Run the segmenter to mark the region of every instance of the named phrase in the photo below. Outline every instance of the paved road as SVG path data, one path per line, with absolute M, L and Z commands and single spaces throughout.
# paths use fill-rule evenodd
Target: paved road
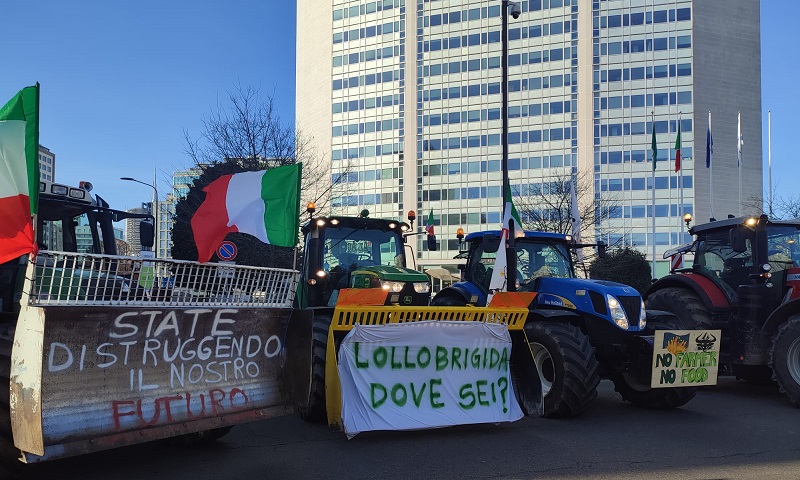
M 707 388 L 684 408 L 668 411 L 646 411 L 622 402 L 609 382 L 602 381 L 595 406 L 579 418 L 567 420 L 527 418 L 511 424 L 456 427 L 434 431 L 365 433 L 348 441 L 342 434 L 321 426 L 307 425 L 294 415 L 237 427 L 216 445 L 200 448 L 160 444 L 141 445 L 37 465 L 0 472 L 0 477 L 116 480 L 164 478 L 174 479 L 284 479 L 317 478 L 346 479 L 494 478 L 501 479 L 545 478 L 560 479 L 800 479 L 800 410 L 792 408 L 776 389 L 746 385 L 724 377 L 718 386 Z

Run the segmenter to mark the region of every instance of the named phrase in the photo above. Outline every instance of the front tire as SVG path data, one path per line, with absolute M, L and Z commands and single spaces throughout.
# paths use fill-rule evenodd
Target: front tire
M 686 404 L 696 396 L 697 387 L 651 388 L 649 381 L 643 382 L 642 378 L 629 371 L 616 371 L 610 377 L 615 386 L 615 390 L 621 395 L 623 399 L 638 407 L 652 409 L 667 409 L 676 408 Z M 656 330 L 684 330 L 679 317 L 672 318 L 663 318 L 652 322 L 648 321 L 646 331 L 647 335 L 653 335 Z M 652 361 L 652 351 L 642 351 L 638 358 L 648 362 Z
M 646 309 L 661 310 L 670 312 L 677 316 L 680 324 L 686 329 L 712 329 L 711 314 L 698 295 L 688 289 L 671 287 L 658 290 L 650 295 L 646 301 Z
M 772 341 L 769 364 L 773 372 L 772 378 L 777 382 L 781 391 L 787 395 L 794 406 L 800 408 L 800 315 L 794 315 L 783 325 L 779 328 Z
M 309 396 L 307 405 L 299 407 L 299 413 L 304 420 L 311 423 L 327 423 L 327 414 L 325 390 L 325 372 L 328 334 L 332 317 L 325 315 L 315 315 L 312 323 L 311 376 L 311 382 Z
M 544 417 L 549 418 L 573 417 L 583 412 L 597 396 L 596 389 L 599 383 L 598 366 L 594 349 L 591 345 L 587 336 L 582 333 L 579 328 L 567 323 L 547 322 L 530 322 L 525 327 L 525 332 L 529 341 L 536 367 L 542 382 L 542 393 L 544 397 Z

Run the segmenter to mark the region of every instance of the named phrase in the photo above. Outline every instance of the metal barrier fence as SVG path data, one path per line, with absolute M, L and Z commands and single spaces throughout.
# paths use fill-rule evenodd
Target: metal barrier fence
M 29 304 L 34 305 L 99 305 L 186 306 L 204 305 L 213 306 L 238 306 L 291 307 L 299 278 L 299 272 L 287 269 L 201 263 L 179 260 L 87 254 L 41 250 L 36 256 L 36 269 L 29 269 L 25 289 L 29 294 Z

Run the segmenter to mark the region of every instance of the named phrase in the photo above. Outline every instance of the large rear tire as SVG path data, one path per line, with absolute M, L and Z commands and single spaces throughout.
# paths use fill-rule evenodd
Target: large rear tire
M 328 331 L 330 327 L 331 317 L 326 315 L 315 315 L 312 324 L 312 346 L 311 353 L 312 357 L 311 366 L 311 382 L 309 396 L 307 405 L 302 406 L 298 409 L 302 418 L 308 422 L 313 423 L 327 423 L 327 414 L 325 390 L 325 373 Z
M 596 389 L 600 380 L 598 373 L 598 363 L 595 357 L 595 351 L 588 339 L 578 328 L 568 323 L 546 322 L 531 322 L 524 327 L 534 358 L 534 362 L 541 379 L 544 398 L 544 417 L 549 418 L 573 417 L 583 412 L 597 396 Z
M 615 386 L 615 390 L 621 395 L 623 399 L 638 407 L 653 409 L 669 409 L 679 407 L 687 403 L 695 397 L 697 391 L 697 387 L 651 388 L 650 383 L 630 372 L 623 372 L 617 371 L 610 375 L 611 379 Z M 684 330 L 679 318 L 664 318 L 652 322 L 648 321 L 646 333 L 651 335 L 657 330 Z M 652 355 L 648 355 L 648 359 L 642 358 L 643 361 L 652 361 Z
M 712 329 L 711 314 L 698 295 L 690 290 L 685 288 L 670 287 L 658 290 L 649 296 L 646 302 L 646 309 L 661 310 L 673 313 L 677 316 L 681 325 L 686 329 Z
M 793 315 L 786 323 L 781 326 L 773 337 L 770 352 L 769 366 L 772 368 L 773 374 L 772 378 L 778 383 L 781 392 L 787 395 L 794 406 L 800 408 L 800 315 Z

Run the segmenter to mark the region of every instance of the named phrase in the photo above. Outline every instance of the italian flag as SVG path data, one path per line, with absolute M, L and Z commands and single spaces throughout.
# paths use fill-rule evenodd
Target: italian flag
M 429 236 L 435 235 L 434 230 L 434 217 L 433 212 L 431 209 L 429 215 L 425 229 Z
M 38 201 L 39 172 L 38 159 L 39 121 L 39 84 L 20 91 L 0 109 L 0 264 L 36 251 L 36 244 L 32 216 L 36 214 Z
M 508 265 L 506 248 L 509 237 L 509 226 L 513 221 L 514 233 L 515 238 L 520 237 L 524 237 L 525 233 L 521 225 L 521 220 L 518 212 L 513 204 L 510 186 L 505 190 L 504 203 L 500 246 L 497 251 L 489 286 L 489 294 L 487 297 L 487 305 L 490 303 L 494 293 L 508 291 L 507 276 L 507 265 Z
M 301 164 L 295 164 L 267 170 L 224 175 L 211 183 L 202 190 L 206 193 L 206 198 L 191 219 L 191 224 L 200 263 L 209 261 L 227 234 L 235 232 L 250 234 L 265 243 L 279 246 L 292 247 L 298 242 Z

